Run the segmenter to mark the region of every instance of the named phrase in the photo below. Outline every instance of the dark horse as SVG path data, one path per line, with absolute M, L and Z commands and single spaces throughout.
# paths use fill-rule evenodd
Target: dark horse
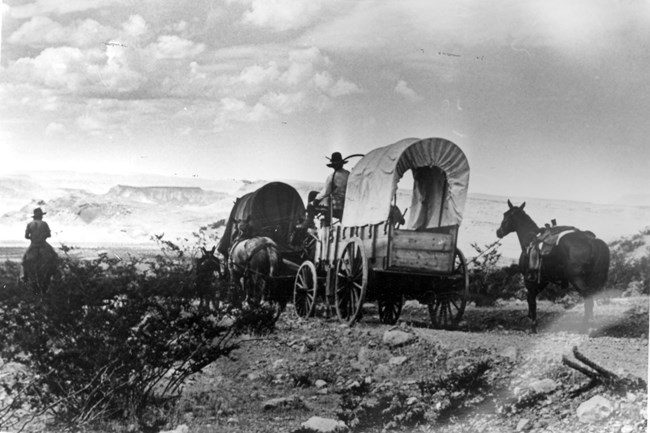
M 51 280 L 58 272 L 59 259 L 52 246 L 45 242 L 39 242 L 31 245 L 23 257 L 22 265 L 23 269 L 23 278 L 24 282 L 33 288 L 37 292 L 41 294 L 45 294 L 49 287 Z
M 209 250 L 201 247 L 202 255 L 196 260 L 196 292 L 199 298 L 199 308 L 209 308 L 211 303 L 216 308 L 216 292 L 214 285 L 217 274 L 221 279 L 221 268 L 219 260 L 214 254 L 216 247 Z
M 543 257 L 539 280 L 532 280 L 525 278 L 529 311 L 529 317 L 532 322 L 532 332 L 537 333 L 536 296 L 551 282 L 560 284 L 563 289 L 567 289 L 570 283 L 585 299 L 585 314 L 583 325 L 586 331 L 589 322 L 593 317 L 593 295 L 603 289 L 607 279 L 609 264 L 609 248 L 605 242 L 595 237 L 593 233 L 575 230 L 561 237 L 557 245 L 552 248 L 549 254 Z M 527 276 L 529 269 L 529 262 L 528 247 L 536 238 L 540 232 L 540 228 L 536 224 L 524 211 L 525 203 L 518 207 L 514 205 L 508 200 L 509 209 L 504 214 L 503 220 L 496 234 L 501 238 L 512 232 L 516 232 L 522 249 L 519 264 L 520 271 Z

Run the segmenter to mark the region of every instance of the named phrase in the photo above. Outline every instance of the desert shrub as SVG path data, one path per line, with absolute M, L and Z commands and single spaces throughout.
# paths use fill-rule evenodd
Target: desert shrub
M 489 250 L 489 246 L 481 247 L 474 243 L 472 246 L 478 254 L 477 258 L 472 261 L 469 265 L 469 284 L 471 299 L 477 306 L 493 306 L 498 299 L 510 299 L 514 297 L 522 297 L 522 292 L 525 291 L 521 276 L 518 275 L 519 271 L 518 266 L 514 264 L 507 266 L 500 266 L 501 257 L 501 253 L 496 249 Z
M 623 248 L 610 248 L 610 264 L 608 278 L 608 284 L 611 288 L 624 293 L 630 289 L 628 296 L 634 295 L 633 291 L 646 295 L 650 294 L 650 247 L 645 255 L 639 258 L 630 257 Z
M 160 419 L 152 418 L 153 408 L 175 401 L 181 391 L 186 379 L 236 347 L 235 335 L 245 328 L 246 332 L 266 332 L 274 325 L 262 315 L 258 318 L 255 311 L 248 310 L 243 321 L 240 309 L 225 307 L 207 311 L 197 305 L 191 295 L 194 290 L 195 279 L 190 253 L 171 242 L 163 241 L 160 255 L 146 260 L 133 257 L 121 259 L 102 254 L 93 260 L 77 260 L 65 254 L 62 260 L 61 274 L 51 285 L 46 295 L 38 296 L 18 281 L 12 266 L 5 266 L 1 273 L 0 314 L 0 357 L 7 362 L 14 361 L 25 365 L 32 376 L 32 381 L 4 387 L 14 407 L 29 406 L 34 413 L 51 413 L 57 422 L 76 425 L 115 418 L 138 419 L 142 428 L 155 428 Z

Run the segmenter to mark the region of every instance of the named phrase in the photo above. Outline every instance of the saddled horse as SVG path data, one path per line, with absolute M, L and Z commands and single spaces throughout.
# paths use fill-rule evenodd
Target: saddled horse
M 228 266 L 230 277 L 236 288 L 244 292 L 248 303 L 254 305 L 264 301 L 269 301 L 273 277 L 277 276 L 280 269 L 280 257 L 277 244 L 271 238 L 263 236 L 256 236 L 248 237 L 250 234 L 244 224 L 239 223 L 239 233 L 234 237 L 235 241 L 231 246 L 228 256 Z
M 210 250 L 206 250 L 203 246 L 201 249 L 202 255 L 196 260 L 196 293 L 199 298 L 199 308 L 209 308 L 211 303 L 216 309 L 216 290 L 214 285 L 217 276 L 222 277 L 220 261 L 214 254 L 216 246 Z
M 23 281 L 30 286 L 37 292 L 41 294 L 46 294 L 52 279 L 58 273 L 59 261 L 58 256 L 52 247 L 46 242 L 39 243 L 31 245 L 24 255 L 22 263 L 23 271 Z
M 594 233 L 574 230 L 561 237 L 556 246 L 551 249 L 550 253 L 543 257 L 539 278 L 534 280 L 525 279 L 529 312 L 529 317 L 532 322 L 532 332 L 537 333 L 536 296 L 545 288 L 549 282 L 558 283 L 564 289 L 568 289 L 570 283 L 585 300 L 585 314 L 583 324 L 584 330 L 588 329 L 588 323 L 593 317 L 593 296 L 604 288 L 608 276 L 609 260 L 609 248 L 605 242 L 595 237 Z M 522 249 L 519 264 L 520 271 L 526 276 L 530 266 L 528 250 L 528 246 L 535 240 L 540 229 L 530 216 L 524 211 L 525 203 L 520 206 L 515 206 L 508 200 L 509 209 L 505 213 L 500 226 L 496 233 L 498 237 L 502 238 L 512 232 L 516 232 Z

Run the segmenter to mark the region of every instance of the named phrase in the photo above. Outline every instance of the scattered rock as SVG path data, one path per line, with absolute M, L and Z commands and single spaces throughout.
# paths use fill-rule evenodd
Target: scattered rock
M 262 405 L 264 410 L 274 410 L 284 408 L 304 408 L 305 404 L 300 397 L 296 395 L 292 395 L 292 396 L 276 398 L 265 401 Z
M 348 431 L 347 425 L 342 421 L 315 416 L 301 424 L 301 428 L 294 433 L 343 433 Z
M 391 347 L 398 347 L 406 345 L 412 342 L 416 339 L 416 336 L 410 333 L 395 329 L 386 331 L 383 335 L 383 343 Z
M 401 365 L 407 361 L 408 357 L 406 356 L 399 356 L 397 357 L 393 357 L 387 362 L 391 365 L 397 366 Z
M 536 394 L 547 394 L 553 392 L 557 388 L 558 384 L 553 380 L 548 378 L 546 379 L 538 380 L 533 382 L 529 384 L 529 389 Z
M 612 413 L 614 409 L 612 403 L 607 399 L 601 395 L 597 395 L 585 402 L 581 403 L 577 410 L 577 416 L 582 423 L 593 423 L 601 421 L 609 417 Z
M 158 432 L 161 433 L 188 433 L 189 431 L 189 427 L 185 424 L 183 424 L 176 427 L 176 429 Z
M 631 433 L 635 430 L 634 426 L 628 424 L 621 427 L 622 428 L 618 431 L 621 433 Z
M 315 386 L 320 389 L 321 388 L 323 388 L 327 386 L 327 382 L 323 380 L 320 379 L 315 381 Z
M 449 370 L 453 370 L 464 367 L 470 364 L 471 363 L 471 359 L 465 356 L 458 356 L 447 360 L 446 365 L 447 369 Z
M 522 418 L 518 423 L 516 427 L 516 431 L 518 432 L 525 431 L 529 429 L 530 429 L 530 420 L 526 418 Z
M 513 362 L 517 360 L 519 355 L 519 350 L 514 346 L 509 346 L 500 353 L 500 356 L 508 359 Z

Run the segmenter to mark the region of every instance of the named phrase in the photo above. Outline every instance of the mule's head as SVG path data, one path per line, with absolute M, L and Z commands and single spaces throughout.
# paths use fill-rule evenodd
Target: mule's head
M 516 231 L 519 221 L 521 221 L 521 216 L 525 214 L 523 210 L 525 206 L 525 202 L 518 206 L 514 206 L 509 199 L 507 203 L 508 203 L 509 208 L 504 214 L 503 219 L 500 226 L 496 232 L 497 237 L 502 238 L 512 232 Z
M 211 250 L 207 250 L 203 247 L 201 247 L 202 255 L 198 258 L 197 263 L 197 269 L 199 273 L 210 273 L 217 272 L 220 276 L 221 272 L 221 268 L 219 259 L 214 255 L 217 246 L 213 246 Z

